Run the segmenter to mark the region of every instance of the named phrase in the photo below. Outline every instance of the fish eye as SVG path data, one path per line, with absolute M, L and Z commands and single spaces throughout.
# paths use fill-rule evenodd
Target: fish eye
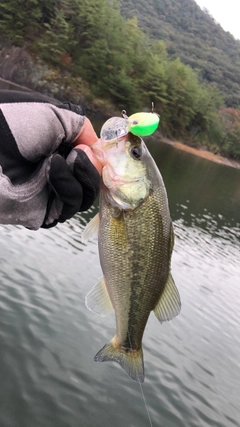
M 142 154 L 142 150 L 141 146 L 134 146 L 136 147 L 132 147 L 131 150 L 131 154 L 133 158 L 139 160 L 141 158 Z

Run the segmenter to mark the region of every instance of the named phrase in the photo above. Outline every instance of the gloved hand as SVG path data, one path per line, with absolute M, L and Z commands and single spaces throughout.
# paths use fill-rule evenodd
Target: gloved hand
M 42 227 L 47 228 L 52 227 L 59 222 L 64 222 L 78 212 L 85 211 L 91 207 L 98 195 L 100 187 L 100 177 L 102 166 L 98 159 L 94 155 L 91 149 L 88 145 L 92 144 L 98 139 L 89 119 L 85 118 L 85 122 L 78 135 L 72 145 L 78 144 L 70 152 L 66 159 L 59 154 L 53 154 L 48 177 L 48 181 L 53 191 L 49 199 L 47 211 Z
M 98 138 L 88 118 L 84 116 L 84 111 L 81 106 L 69 103 L 60 104 L 56 101 L 39 94 L 10 91 L 0 91 L 0 224 L 17 224 L 35 230 L 41 227 L 49 228 L 72 217 L 76 212 L 86 210 L 91 206 L 98 194 L 100 185 L 101 165 L 89 147 L 96 142 Z
M 100 184 L 100 174 L 82 149 L 73 149 L 66 160 L 60 155 L 56 154 L 52 156 L 48 180 L 53 192 L 50 196 L 48 204 L 47 213 L 42 227 L 47 228 L 52 227 L 59 222 L 63 222 L 70 218 L 79 211 L 85 211 L 89 209 L 94 202 L 99 192 Z

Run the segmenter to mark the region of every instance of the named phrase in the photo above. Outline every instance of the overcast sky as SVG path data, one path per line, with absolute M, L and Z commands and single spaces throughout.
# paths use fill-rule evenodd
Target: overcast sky
M 225 31 L 229 31 L 236 39 L 240 39 L 240 0 L 229 0 L 225 1 L 221 0 L 195 0 L 198 5 L 202 8 L 205 7 L 209 12 L 215 20 L 216 22 L 220 24 Z

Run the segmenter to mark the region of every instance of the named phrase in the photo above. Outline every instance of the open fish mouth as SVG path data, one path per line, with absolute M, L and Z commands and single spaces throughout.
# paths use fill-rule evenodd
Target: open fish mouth
M 116 185 L 120 187 L 124 185 L 129 185 L 140 182 L 142 180 L 138 179 L 133 179 L 129 180 L 129 179 L 120 178 L 119 176 L 116 176 L 111 178 L 112 183 L 110 186 L 108 182 L 108 185 L 105 184 L 109 190 L 117 186 Z

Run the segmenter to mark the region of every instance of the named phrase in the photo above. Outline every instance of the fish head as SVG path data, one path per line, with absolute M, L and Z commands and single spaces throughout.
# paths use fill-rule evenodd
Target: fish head
M 143 141 L 140 137 L 134 135 L 129 132 L 128 134 L 110 141 L 105 141 L 101 139 L 92 146 L 94 153 L 99 159 L 103 166 L 102 174 L 103 192 L 108 202 L 113 206 L 123 210 L 133 210 L 137 207 L 148 197 L 151 186 L 151 182 L 148 177 L 147 157 L 150 156 L 146 147 Z

